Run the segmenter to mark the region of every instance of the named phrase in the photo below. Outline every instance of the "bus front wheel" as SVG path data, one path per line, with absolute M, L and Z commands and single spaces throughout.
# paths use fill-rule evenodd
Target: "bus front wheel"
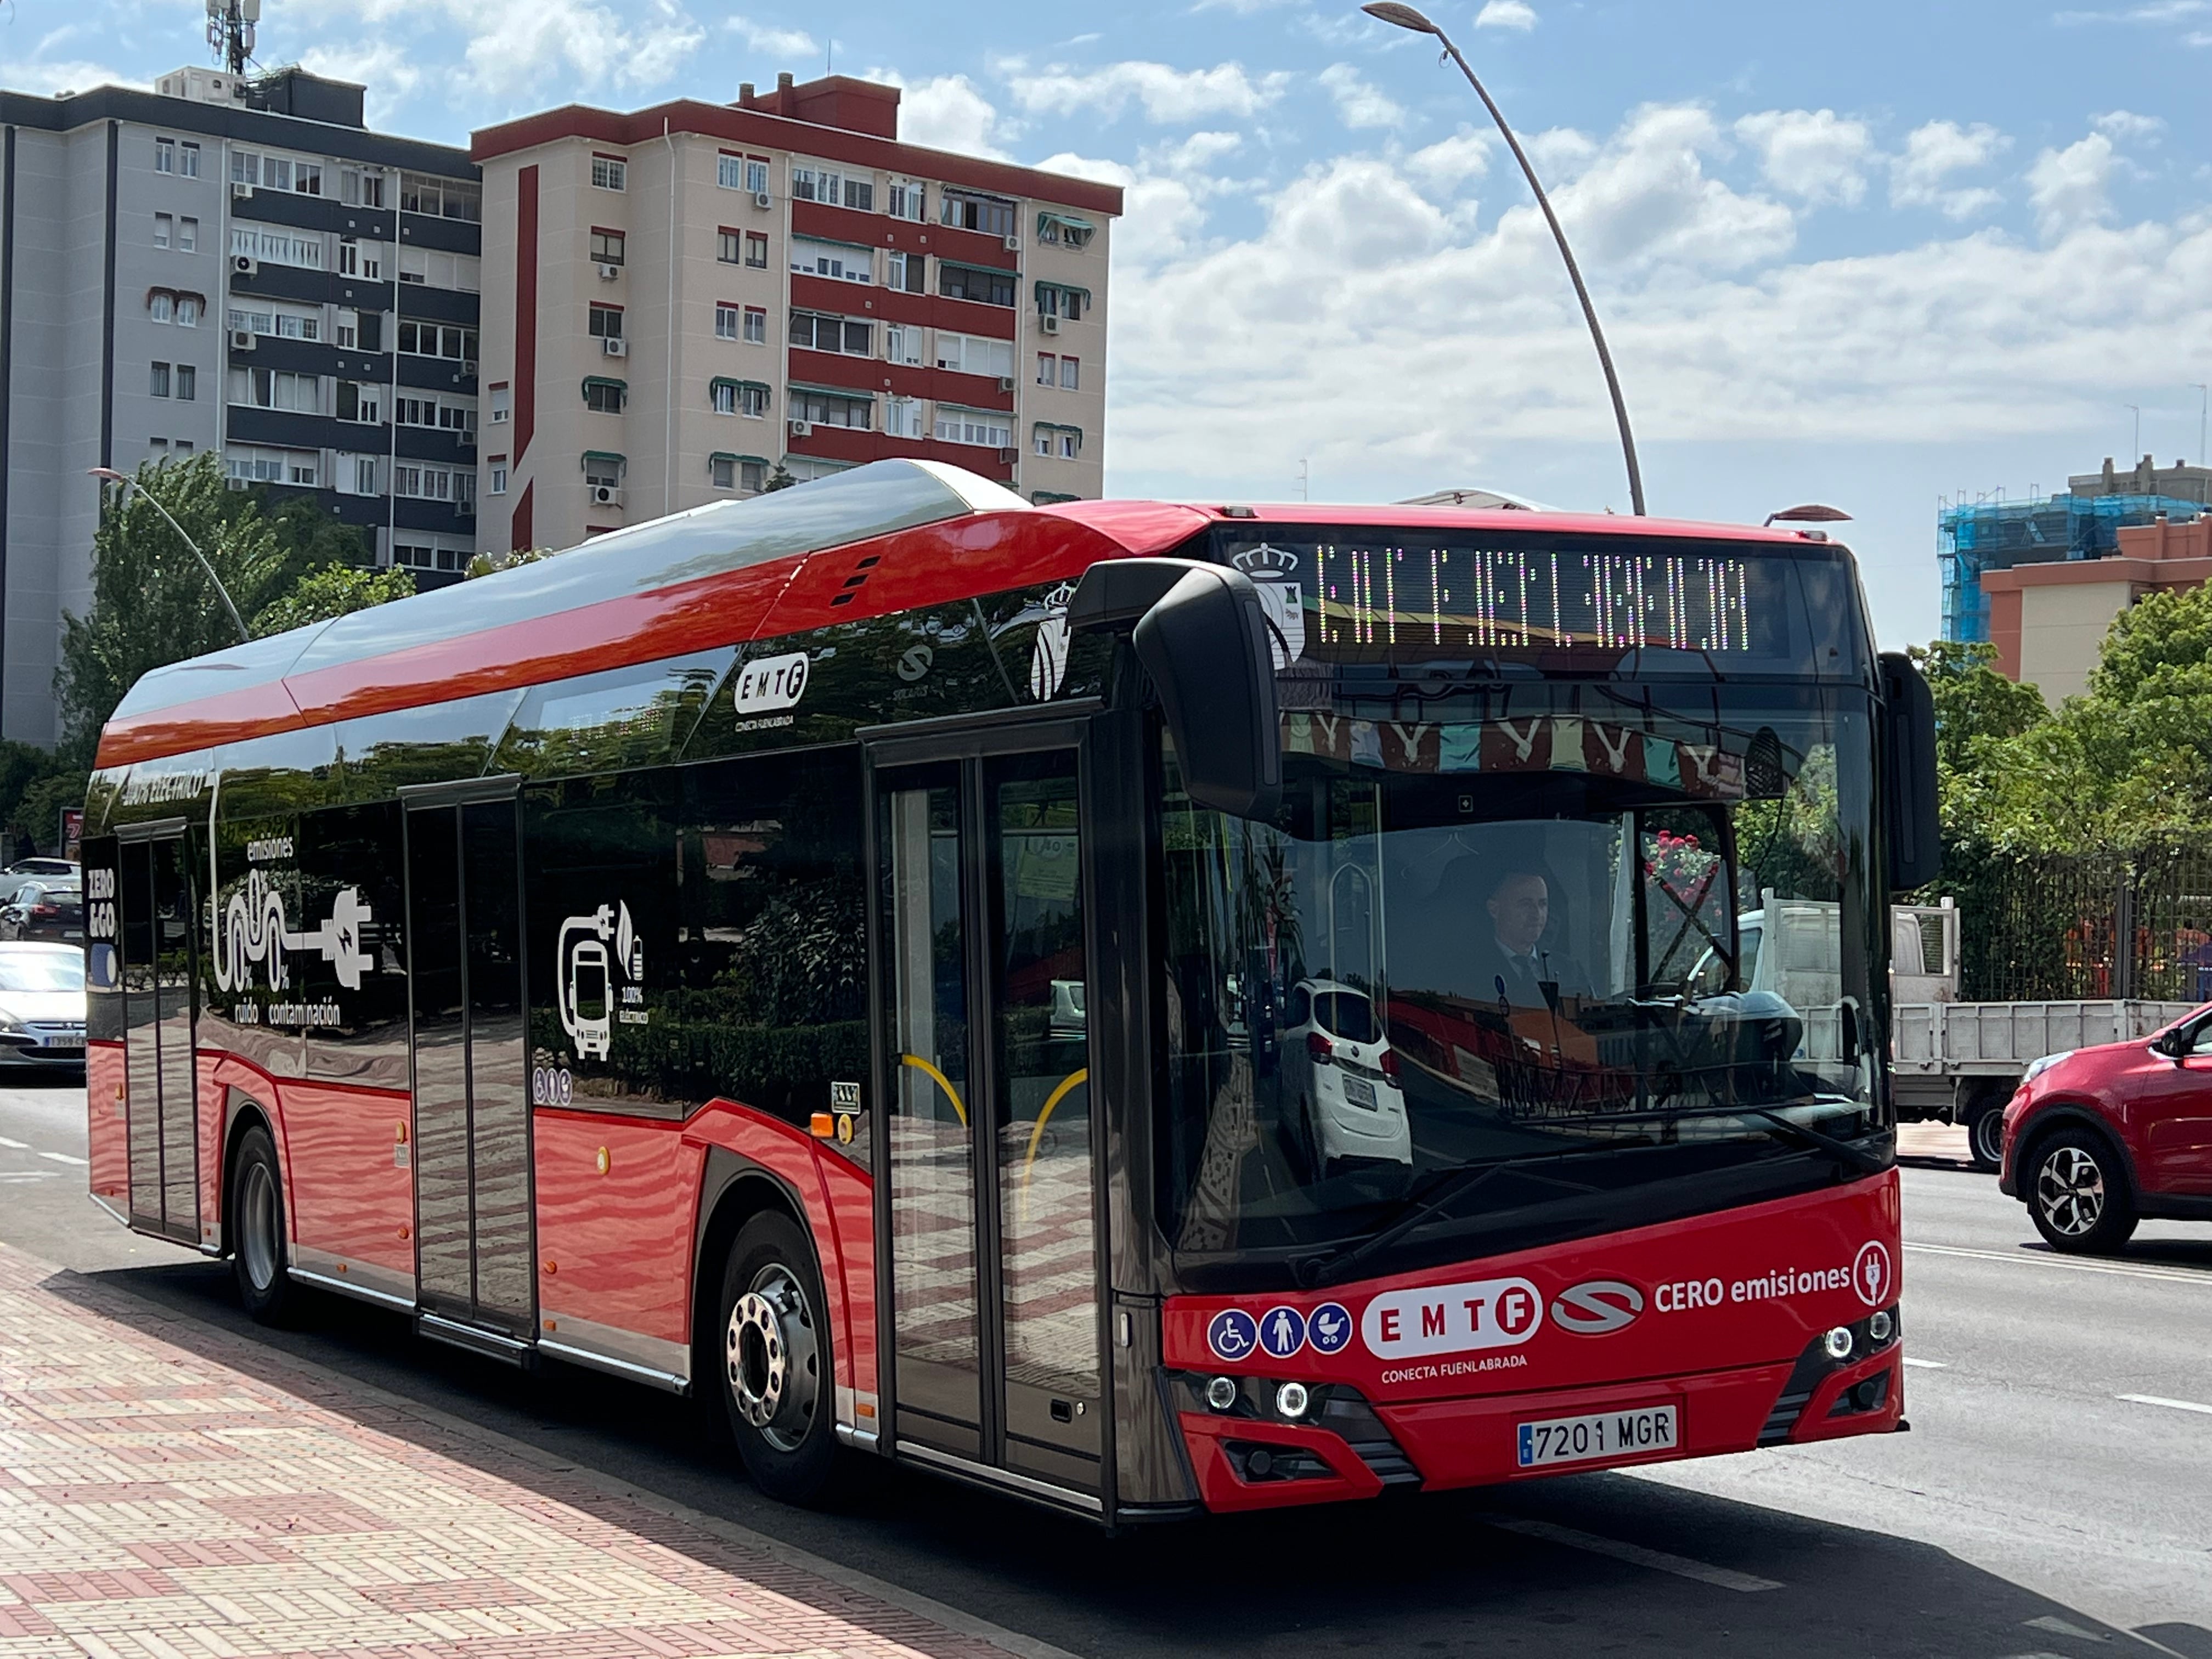
M 726 1412 L 742 1459 L 755 1485 L 769 1496 L 794 1504 L 817 1502 L 828 1493 L 836 1466 L 830 1345 L 826 1306 L 812 1250 L 799 1226 L 781 1212 L 765 1212 L 745 1222 L 732 1247 L 721 1285 L 718 1375 Z

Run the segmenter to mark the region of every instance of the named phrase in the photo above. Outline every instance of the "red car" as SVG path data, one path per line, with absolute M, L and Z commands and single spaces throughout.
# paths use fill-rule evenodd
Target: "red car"
M 2045 1056 L 2033 1062 L 2004 1112 L 2001 1190 L 2027 1204 L 2036 1228 L 2054 1249 L 2070 1253 L 2110 1253 L 2126 1243 L 2142 1218 L 2212 1221 L 2212 1007 L 2207 1006 L 2146 1040 L 2102 1045 Z

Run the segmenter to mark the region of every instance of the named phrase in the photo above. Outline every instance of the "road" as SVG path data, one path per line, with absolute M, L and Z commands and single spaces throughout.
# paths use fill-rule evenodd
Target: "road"
M 525 1376 L 416 1340 L 401 1319 L 319 1299 L 297 1330 L 259 1332 L 239 1311 L 225 1267 L 123 1232 L 84 1198 L 82 1090 L 52 1085 L 0 1089 L 0 1240 L 64 1267 L 103 1277 L 181 1321 L 162 1334 L 186 1341 L 196 1327 L 232 1332 L 466 1419 L 1072 1654 L 1584 1654 L 2067 1656 L 2161 1653 L 2212 1659 L 2212 1229 L 2148 1224 L 2122 1261 L 2075 1264 L 2035 1247 L 2023 1212 L 1984 1176 L 1933 1166 L 1906 1170 L 1905 1310 L 1911 1433 L 1514 1486 L 1143 1529 L 1119 1538 L 923 1477 L 889 1471 L 836 1516 L 791 1511 L 754 1493 L 689 1407 L 562 1366 Z

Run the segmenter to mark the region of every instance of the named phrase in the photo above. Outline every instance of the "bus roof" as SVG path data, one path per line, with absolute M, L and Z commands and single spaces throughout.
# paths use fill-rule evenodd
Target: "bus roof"
M 791 489 L 702 507 L 599 537 L 558 556 L 154 670 L 128 691 L 102 733 L 98 765 L 109 768 L 291 730 L 625 665 L 1050 580 L 1073 579 L 1100 559 L 1165 553 L 1217 522 L 1401 526 L 1459 534 L 1491 530 L 1729 539 L 1802 546 L 1809 538 L 1797 532 L 1590 515 L 1388 505 L 1177 503 L 1087 500 L 1035 507 L 999 484 L 940 462 L 893 459 Z

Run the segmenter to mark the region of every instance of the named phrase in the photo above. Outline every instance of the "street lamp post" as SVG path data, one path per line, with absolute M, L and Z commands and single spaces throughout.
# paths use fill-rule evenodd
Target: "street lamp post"
M 250 642 L 251 636 L 235 605 L 214 568 L 194 542 L 157 497 L 141 487 L 139 492 L 171 526 L 198 561 L 217 594 L 235 628 L 241 643 Z M 134 485 L 134 480 L 115 469 L 101 467 L 88 470 L 89 476 L 123 486 L 126 492 Z
M 1561 225 L 1527 156 L 1501 112 L 1455 44 L 1437 25 L 1413 7 L 1390 0 L 1374 0 L 1361 9 L 1379 21 L 1437 40 L 1445 53 L 1457 64 L 1496 124 L 1523 173 L 1550 228 L 1585 317 L 1610 394 L 1624 453 L 1633 514 L 1643 517 L 1645 507 L 1639 468 L 1628 416 L 1614 366 L 1590 297 Z

